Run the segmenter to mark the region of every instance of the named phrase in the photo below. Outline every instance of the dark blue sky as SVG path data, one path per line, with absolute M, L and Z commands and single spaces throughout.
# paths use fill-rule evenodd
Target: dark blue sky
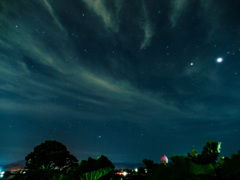
M 192 149 L 196 149 L 200 152 L 208 139 L 222 142 L 221 156 L 229 156 L 240 149 L 239 139 L 240 135 L 240 25 L 240 2 L 236 0 L 148 0 L 125 1 L 121 0 L 108 1 L 98 0 L 41 0 L 37 1 L 13 0 L 1 0 L 0 5 L 0 130 L 0 165 L 23 159 L 37 145 L 47 140 L 58 140 L 67 146 L 70 152 L 80 160 L 85 159 L 89 156 L 95 158 L 104 153 L 112 162 L 140 162 L 144 157 L 159 162 L 162 154 L 170 155 L 187 155 Z M 223 62 L 216 62 L 219 57 L 223 58 Z

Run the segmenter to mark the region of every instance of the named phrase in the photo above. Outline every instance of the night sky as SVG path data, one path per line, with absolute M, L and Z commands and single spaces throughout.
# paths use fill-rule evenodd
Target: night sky
M 0 164 L 5 164 L 24 159 L 35 147 L 46 140 L 56 140 L 66 145 L 70 152 L 80 160 L 85 159 L 90 156 L 95 158 L 102 154 L 106 156 L 113 162 L 140 162 L 145 158 L 160 162 L 161 155 L 165 154 L 169 157 L 173 155 L 184 155 L 196 148 L 200 153 L 203 147 L 209 139 L 222 142 L 221 156 L 229 156 L 237 152 L 240 148 L 240 0 L 104 0 L 38 0 L 34 1 L 18 0 L 0 0 Z

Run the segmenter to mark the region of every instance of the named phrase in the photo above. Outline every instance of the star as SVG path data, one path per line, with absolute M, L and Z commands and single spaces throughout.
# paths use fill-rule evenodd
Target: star
M 220 57 L 218 58 L 217 59 L 217 63 L 221 63 L 223 60 L 224 59 Z

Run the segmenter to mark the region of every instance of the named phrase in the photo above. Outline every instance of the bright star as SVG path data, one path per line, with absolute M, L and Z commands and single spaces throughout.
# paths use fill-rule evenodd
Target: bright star
M 221 63 L 223 60 L 224 59 L 220 57 L 218 58 L 217 59 L 217 63 Z

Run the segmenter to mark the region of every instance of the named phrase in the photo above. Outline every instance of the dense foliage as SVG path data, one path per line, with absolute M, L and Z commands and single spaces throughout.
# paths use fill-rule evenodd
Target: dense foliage
M 225 180 L 229 179 L 240 180 L 240 151 L 235 155 L 230 158 L 222 158 L 218 163 L 217 160 L 220 152 L 220 148 L 221 144 L 220 142 L 207 141 L 206 145 L 203 149 L 202 153 L 200 154 L 195 150 L 189 153 L 187 157 L 183 156 L 173 156 L 169 159 L 171 159 L 171 163 L 166 164 L 160 163 L 162 164 L 154 164 L 154 162 L 150 160 L 144 159 L 143 161 L 147 168 L 148 169 L 147 180 L 196 180 Z

